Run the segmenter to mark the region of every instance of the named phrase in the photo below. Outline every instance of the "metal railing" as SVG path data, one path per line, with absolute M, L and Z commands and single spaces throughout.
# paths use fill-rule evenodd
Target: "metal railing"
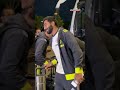
M 35 68 L 35 90 L 46 90 L 46 78 L 50 78 L 52 80 L 54 77 L 56 71 L 56 67 L 51 67 L 51 69 L 49 74 L 47 77 L 47 73 L 46 70 L 42 67 L 41 67 L 38 65 L 36 65 Z

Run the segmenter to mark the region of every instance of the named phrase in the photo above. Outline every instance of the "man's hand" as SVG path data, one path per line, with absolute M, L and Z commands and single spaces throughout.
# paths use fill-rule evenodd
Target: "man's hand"
M 53 66 L 53 65 L 50 61 L 48 64 L 44 65 L 45 69 L 47 70 Z
M 78 73 L 76 74 L 75 75 L 75 80 L 77 80 L 78 84 L 82 83 L 84 80 L 83 74 L 79 73 L 81 74 Z

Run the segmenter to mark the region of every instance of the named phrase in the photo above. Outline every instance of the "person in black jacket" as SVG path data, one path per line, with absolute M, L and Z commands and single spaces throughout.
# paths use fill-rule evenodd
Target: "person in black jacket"
M 88 16 L 85 16 L 85 24 L 86 42 L 85 40 L 86 44 L 85 43 L 86 47 L 86 52 L 85 50 L 86 57 L 85 61 L 86 65 L 84 66 L 86 66 L 85 81 L 85 90 L 113 90 L 114 83 L 115 79 L 115 74 L 113 58 L 112 58 L 103 41 L 101 37 L 96 28 L 91 20 Z
M 29 6 L 23 6 L 22 14 L 17 14 L 13 16 L 9 17 L 5 23 L 5 27 L 4 30 L 5 30 L 2 35 L 0 39 L 1 39 L 0 44 L 0 90 L 31 90 L 31 88 L 28 84 L 25 77 L 26 71 L 27 57 L 28 51 L 33 42 L 34 38 L 33 27 L 34 27 L 33 25 L 34 21 L 31 16 L 33 12 L 33 3 L 31 3 L 27 5 Z
M 55 90 L 77 90 L 76 86 L 73 85 L 72 82 L 75 78 L 75 83 L 80 84 L 83 80 L 83 70 L 82 65 L 83 57 L 83 53 L 76 40 L 73 34 L 68 31 L 68 30 L 61 28 L 58 27 L 55 19 L 53 16 L 49 16 L 45 17 L 43 21 L 44 25 L 44 31 L 53 36 L 52 37 L 50 40 L 50 45 L 51 45 L 54 52 L 57 60 L 51 61 L 49 64 L 45 65 L 45 67 L 46 69 L 53 65 L 57 64 L 56 68 L 55 85 Z

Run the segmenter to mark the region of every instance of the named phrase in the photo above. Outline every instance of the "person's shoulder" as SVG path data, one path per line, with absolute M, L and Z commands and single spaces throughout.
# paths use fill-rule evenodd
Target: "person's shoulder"
M 24 36 L 22 37 L 28 37 L 28 33 L 24 30 L 15 28 L 12 28 L 8 30 L 4 33 L 7 34 L 9 36 L 19 36 L 17 37 L 22 36 L 20 37 Z
M 66 36 L 72 35 L 72 34 L 69 30 L 65 29 L 62 29 L 62 34 Z
M 69 30 L 68 30 L 64 28 L 60 27 L 59 30 L 59 32 L 65 34 L 69 33 Z
M 39 36 L 38 37 L 38 38 L 42 38 L 46 39 L 46 36 L 44 32 L 40 32 Z
M 47 42 L 47 40 L 44 32 L 40 32 L 39 37 L 38 35 L 37 41 L 41 41 L 40 40 Z

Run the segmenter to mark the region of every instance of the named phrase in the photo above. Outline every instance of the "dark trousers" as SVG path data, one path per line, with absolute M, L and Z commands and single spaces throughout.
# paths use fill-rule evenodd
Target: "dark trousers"
M 113 64 L 109 67 L 103 66 L 106 67 L 102 69 L 98 67 L 102 67 L 96 64 L 95 66 L 94 64 L 94 68 L 91 67 L 89 62 L 88 61 L 87 59 L 86 62 L 85 76 L 84 89 L 82 90 L 115 90 L 113 88 L 115 76 L 114 73 L 114 68 Z
M 73 80 L 71 80 L 67 81 L 65 77 L 65 75 L 56 73 L 55 78 L 55 90 L 77 90 L 77 88 L 74 88 L 71 83 Z
M 114 90 L 120 90 L 120 60 L 116 60 L 115 63 L 115 85 Z

